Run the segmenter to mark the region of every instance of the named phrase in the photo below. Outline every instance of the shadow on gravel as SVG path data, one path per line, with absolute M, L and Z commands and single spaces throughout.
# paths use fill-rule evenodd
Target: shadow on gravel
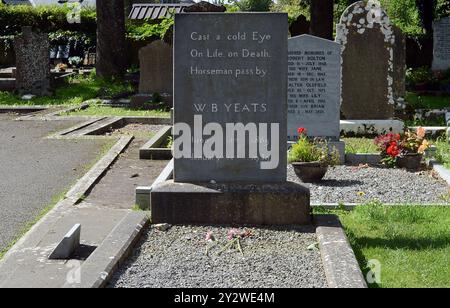
M 357 180 L 335 180 L 332 179 L 328 180 L 321 180 L 323 181 L 316 183 L 312 183 L 318 186 L 337 187 L 344 187 L 359 186 L 364 184 L 364 182 Z

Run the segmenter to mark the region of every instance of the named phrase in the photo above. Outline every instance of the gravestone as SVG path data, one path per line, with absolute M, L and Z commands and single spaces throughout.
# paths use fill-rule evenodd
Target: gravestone
M 310 28 L 310 23 L 306 18 L 305 16 L 301 15 L 296 19 L 296 20 L 292 22 L 289 28 L 290 33 L 292 37 L 301 35 L 305 34 L 309 34 Z
M 307 224 L 311 222 L 309 188 L 287 181 L 287 77 L 287 39 L 288 31 L 287 13 L 249 13 L 233 14 L 211 13 L 192 13 L 175 15 L 174 60 L 174 169 L 173 180 L 156 185 L 151 192 L 152 222 L 184 223 L 249 224 Z
M 340 128 L 341 66 L 341 45 L 335 42 L 309 35 L 303 35 L 288 39 L 288 51 L 289 55 L 288 68 L 288 140 L 295 142 L 298 138 L 297 128 L 302 127 L 307 129 L 308 137 L 322 137 L 337 141 L 340 135 Z
M 139 94 L 135 95 L 131 98 L 130 108 L 140 108 L 144 107 L 144 104 L 152 100 L 154 92 L 160 94 L 163 100 L 171 106 L 172 105 L 173 89 L 173 49 L 170 45 L 161 40 L 157 40 L 140 49 L 139 51 L 140 71 Z
M 140 74 L 139 93 L 143 94 L 162 93 L 168 93 L 172 94 L 173 90 L 173 51 L 172 47 L 161 40 L 157 40 L 140 49 L 139 53 L 140 67 Z
M 445 70 L 450 69 L 450 17 L 447 17 L 433 23 L 434 35 L 433 61 L 432 68 L 434 70 Z
M 175 73 L 174 114 L 175 156 L 174 179 L 180 182 L 208 182 L 213 180 L 219 182 L 241 181 L 254 182 L 275 182 L 286 181 L 286 112 L 287 28 L 283 14 L 266 15 L 260 14 L 231 15 L 223 14 L 185 14 L 177 16 L 175 39 Z M 252 141 L 246 144 L 241 132 L 236 132 L 242 124 L 252 139 L 261 138 L 269 144 Z M 226 142 L 221 143 L 202 135 L 203 130 L 213 130 L 209 134 L 223 135 Z M 254 152 L 267 152 L 271 148 L 267 162 Z M 177 138 L 190 128 L 192 138 Z M 188 139 L 184 144 L 180 144 L 184 139 Z M 209 141 L 203 146 L 204 139 Z M 209 150 L 214 144 L 216 149 Z M 233 133 L 241 138 L 234 138 Z M 247 29 L 258 29 L 253 31 Z
M 50 87 L 50 74 L 49 41 L 48 34 L 33 32 L 31 27 L 22 27 L 22 35 L 15 38 L 16 68 L 16 90 L 21 94 L 31 94 L 41 96 L 51 94 Z
M 345 119 L 358 120 L 383 120 L 393 118 L 395 105 L 394 94 L 394 54 L 395 34 L 386 12 L 380 7 L 378 2 L 372 1 L 360 1 L 349 6 L 343 14 L 337 27 L 336 41 L 342 45 L 342 112 Z

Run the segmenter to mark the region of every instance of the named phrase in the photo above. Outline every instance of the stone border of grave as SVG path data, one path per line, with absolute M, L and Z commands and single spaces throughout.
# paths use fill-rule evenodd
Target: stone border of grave
M 54 138 L 69 138 L 86 136 L 93 137 L 104 137 L 103 135 L 113 129 L 121 128 L 129 124 L 138 124 L 161 125 L 170 125 L 172 120 L 169 118 L 136 117 L 87 117 L 88 120 L 82 123 L 76 125 L 68 129 L 59 132 L 49 137 Z
M 35 105 L 37 106 L 14 106 L 8 107 L 4 106 L 0 107 L 0 114 L 9 113 L 14 113 L 23 115 L 24 114 L 27 116 L 32 116 L 40 113 L 49 109 L 49 107 L 47 106 L 41 106 Z
M 445 180 L 449 186 L 450 188 L 450 170 L 446 168 L 441 164 L 435 161 L 430 161 L 429 163 L 429 167 L 430 165 L 436 173 L 437 172 L 441 178 Z
M 141 147 L 139 153 L 140 159 L 161 160 L 165 160 L 172 159 L 172 149 L 164 147 L 161 147 L 167 140 L 172 134 L 172 126 L 166 126 L 160 130 L 153 138 Z
M 353 250 L 346 236 L 338 217 L 334 215 L 315 215 L 314 218 L 316 226 L 316 233 L 318 240 L 324 268 L 329 288 L 367 288 L 367 284 L 365 280 Z

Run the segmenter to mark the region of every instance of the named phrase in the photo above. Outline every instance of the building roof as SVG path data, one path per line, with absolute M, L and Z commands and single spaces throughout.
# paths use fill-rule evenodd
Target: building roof
M 144 3 L 140 4 L 134 4 L 131 11 L 129 15 L 129 19 L 139 20 L 146 19 L 160 19 L 169 17 L 175 13 L 179 13 L 183 12 L 185 8 L 191 6 L 193 3 L 181 3 L 161 4 L 157 4 Z

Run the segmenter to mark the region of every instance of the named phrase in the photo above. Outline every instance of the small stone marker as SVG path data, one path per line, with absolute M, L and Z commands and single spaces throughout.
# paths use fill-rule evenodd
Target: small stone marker
M 214 14 L 189 13 L 176 15 L 175 34 L 174 153 L 175 158 L 174 177 L 175 182 L 286 182 L 286 142 L 287 121 L 286 110 L 287 42 L 288 26 L 285 14 Z
M 64 237 L 49 257 L 49 259 L 68 259 L 80 245 L 81 228 L 81 224 L 75 224 L 72 228 Z
M 434 70 L 446 70 L 450 68 L 450 17 L 447 17 L 433 23 L 434 35 L 433 61 L 432 68 Z
M 346 120 L 380 120 L 393 118 L 395 105 L 394 92 L 394 54 L 395 34 L 386 12 L 380 7 L 378 1 L 360 1 L 349 6 L 342 16 L 337 28 L 336 42 L 342 44 L 342 113 Z
M 334 140 L 339 140 L 340 132 L 341 63 L 341 45 L 335 42 L 309 35 L 303 35 L 288 39 L 288 51 L 289 55 L 288 68 L 288 141 L 294 141 L 298 139 L 297 128 L 302 127 L 307 128 L 308 135 L 312 137 L 322 137 Z
M 41 96 L 50 94 L 50 74 L 49 41 L 48 34 L 33 32 L 31 27 L 23 27 L 21 36 L 15 38 L 16 66 L 16 90 L 21 94 L 32 94 Z

